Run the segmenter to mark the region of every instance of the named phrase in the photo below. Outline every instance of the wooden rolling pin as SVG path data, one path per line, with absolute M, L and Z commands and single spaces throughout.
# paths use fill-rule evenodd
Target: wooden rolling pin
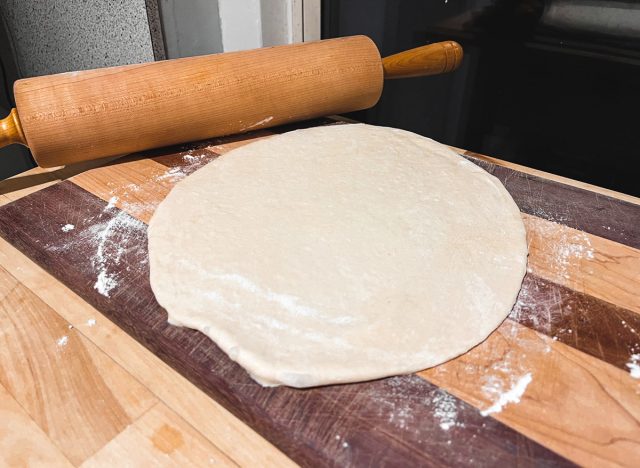
M 399 78 L 439 74 L 456 69 L 462 60 L 462 48 L 455 42 L 441 42 L 413 49 L 382 59 L 375 44 L 364 35 L 268 48 L 52 75 L 18 80 L 14 86 L 16 107 L 0 124 L 0 147 L 17 142 L 29 147 L 37 163 L 43 167 L 50 167 L 253 130 L 323 116 L 361 110 L 375 105 L 381 95 L 384 78 Z

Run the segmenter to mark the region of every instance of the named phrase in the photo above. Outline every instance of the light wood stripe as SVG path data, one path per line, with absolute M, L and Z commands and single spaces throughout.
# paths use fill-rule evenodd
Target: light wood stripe
M 499 401 L 500 395 L 516 387 L 522 378 L 530 375 L 531 381 L 526 387 L 519 403 L 508 404 L 499 412 L 490 415 L 534 440 L 577 463 L 587 466 L 623 465 L 632 467 L 640 458 L 640 406 L 638 400 L 640 381 L 635 381 L 628 373 L 516 323 L 508 320 L 484 342 L 466 354 L 449 362 L 417 374 L 481 410 L 486 410 Z
M 78 333 L 53 310 L 0 266 L 0 382 L 22 406 L 30 416 L 72 463 L 79 464 L 110 440 L 156 402 L 156 398 L 104 353 Z
M 17 402 L 1 384 L 0 387 L 0 465 L 12 467 L 23 466 L 40 466 L 73 467 L 71 463 L 38 426 L 25 412 Z
M 12 272 L 19 281 L 74 326 L 74 330 L 107 354 L 145 386 L 159 399 L 241 466 L 276 466 L 281 467 L 296 466 L 293 462 L 275 447 L 148 350 L 75 293 L 41 268 L 5 240 L 0 237 L 0 266 Z
M 529 248 L 528 270 L 542 278 L 635 312 L 640 314 L 640 251 L 631 247 L 559 224 L 526 214 L 522 214 L 527 233 Z
M 233 467 L 238 466 L 199 433 L 192 428 L 179 416 L 162 404 L 158 404 L 122 432 L 93 456 L 82 464 L 82 467 L 104 467 L 121 465 L 126 459 L 126 464 L 132 466 L 147 466 L 162 467 L 185 466 L 212 466 Z
M 182 178 L 172 174 L 170 169 L 150 159 L 135 159 L 93 169 L 71 178 L 72 182 L 114 206 L 144 222 L 148 223 L 160 200 L 164 199 L 176 182 Z

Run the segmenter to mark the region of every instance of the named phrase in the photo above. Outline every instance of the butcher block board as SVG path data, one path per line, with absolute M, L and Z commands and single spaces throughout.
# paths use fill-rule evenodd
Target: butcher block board
M 459 358 L 417 374 L 362 383 L 301 390 L 283 387 L 263 389 L 200 332 L 168 325 L 165 312 L 156 302 L 150 287 L 147 247 L 147 225 L 155 208 L 177 182 L 225 152 L 273 133 L 264 131 L 136 155 L 110 161 L 0 207 L 0 235 L 231 412 L 301 465 L 503 465 L 635 465 L 640 459 L 640 207 L 632 198 L 566 183 L 468 152 L 460 153 L 500 179 L 519 206 L 528 233 L 529 251 L 528 270 L 518 299 L 508 319 L 486 341 Z M 307 125 L 336 124 L 318 120 Z

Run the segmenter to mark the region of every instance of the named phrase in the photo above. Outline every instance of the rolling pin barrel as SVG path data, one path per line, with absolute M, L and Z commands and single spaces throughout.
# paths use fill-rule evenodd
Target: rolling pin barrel
M 16 107 L 10 116 L 0 122 L 0 147 L 14 142 L 29 145 L 36 162 L 44 168 L 253 130 L 328 115 L 356 111 L 373 106 L 381 96 L 384 76 L 392 78 L 436 74 L 455 68 L 462 58 L 460 45 L 450 42 L 446 53 L 440 43 L 411 50 L 382 60 L 374 43 L 364 35 L 239 52 L 204 56 L 22 79 L 14 84 Z M 451 48 L 460 52 L 452 61 Z

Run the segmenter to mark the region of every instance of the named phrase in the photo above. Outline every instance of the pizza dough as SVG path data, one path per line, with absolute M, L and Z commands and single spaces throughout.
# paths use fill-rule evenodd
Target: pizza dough
M 497 179 L 444 146 L 421 136 L 391 128 L 354 124 L 303 129 L 261 140 L 227 153 L 177 184 L 155 213 L 149 227 L 149 250 L 152 288 L 159 303 L 168 310 L 169 323 L 201 330 L 261 384 L 300 387 L 359 381 L 419 371 L 458 356 L 484 340 L 508 316 L 517 296 L 526 268 L 527 247 L 524 228 L 517 206 Z

